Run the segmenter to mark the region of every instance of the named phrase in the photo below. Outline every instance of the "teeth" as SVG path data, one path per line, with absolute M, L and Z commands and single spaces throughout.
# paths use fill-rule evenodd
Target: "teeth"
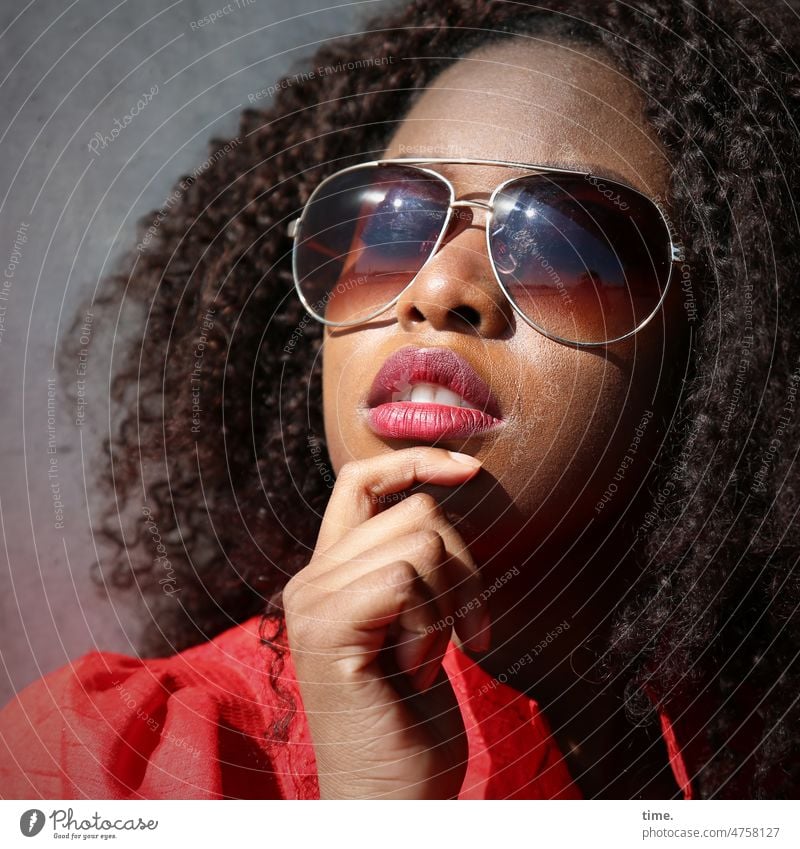
M 454 391 L 435 384 L 425 383 L 418 383 L 392 395 L 392 401 L 405 401 L 415 403 L 433 403 L 456 407 L 462 407 L 472 409 L 478 409 L 476 406 L 467 401 Z
M 419 384 L 412 387 L 409 400 L 416 403 L 435 403 L 435 399 L 440 394 L 434 386 L 427 384 Z M 454 393 L 447 393 L 451 395 Z

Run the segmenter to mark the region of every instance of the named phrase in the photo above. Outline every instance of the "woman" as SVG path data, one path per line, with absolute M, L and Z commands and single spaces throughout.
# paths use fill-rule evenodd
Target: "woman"
M 152 591 L 156 613 L 147 661 L 96 652 L 30 688 L 4 710 L 4 795 L 152 797 L 371 798 L 635 798 L 797 795 L 797 489 L 793 484 L 798 372 L 796 218 L 799 74 L 791 59 L 793 17 L 759 3 L 757 16 L 734 3 L 571 3 L 538 5 L 416 2 L 319 51 L 301 85 L 286 78 L 270 111 L 245 110 L 239 136 L 203 175 L 182 184 L 180 202 L 144 221 L 137 253 L 107 289 L 110 306 L 128 291 L 150 313 L 141 346 L 115 384 L 120 403 L 139 394 L 112 442 L 114 492 L 140 516 L 126 536 L 116 576 Z

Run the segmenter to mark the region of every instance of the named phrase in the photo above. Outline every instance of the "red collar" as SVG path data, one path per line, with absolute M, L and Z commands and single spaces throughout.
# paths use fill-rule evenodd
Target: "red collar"
M 571 776 L 546 719 L 535 700 L 493 678 L 468 656 L 451 642 L 448 646 L 443 663 L 459 702 L 469 742 L 469 763 L 460 799 L 581 799 L 581 793 Z M 316 794 L 316 769 L 311 738 L 304 715 L 299 712 L 292 724 L 289 743 L 281 756 L 287 798 L 308 798 Z M 659 710 L 662 734 L 675 780 L 685 799 L 692 799 L 693 792 L 687 768 L 672 724 L 663 710 Z M 280 682 L 298 697 L 293 665 L 288 651 Z
M 283 669 L 271 646 L 260 643 L 258 615 L 207 642 L 169 657 L 147 660 L 109 652 L 92 652 L 27 687 L 0 712 L 0 783 L 9 798 L 120 798 L 181 799 L 185 798 L 314 799 L 319 797 L 315 755 L 289 651 L 283 655 Z M 581 797 L 545 718 L 534 700 L 489 676 L 477 663 L 451 643 L 443 661 L 459 702 L 468 735 L 469 759 L 461 799 L 544 799 Z M 675 778 L 687 799 L 693 795 L 686 764 L 704 763 L 702 709 L 676 713 L 677 726 L 660 710 L 661 727 Z
M 444 666 L 450 678 L 459 701 L 469 737 L 470 755 L 466 779 L 460 798 L 563 799 L 582 798 L 579 789 L 574 783 L 545 716 L 534 699 L 493 678 L 478 664 L 451 642 L 445 655 Z M 673 774 L 686 799 L 691 799 L 693 794 L 688 772 L 673 726 L 663 710 L 659 710 L 661 728 Z

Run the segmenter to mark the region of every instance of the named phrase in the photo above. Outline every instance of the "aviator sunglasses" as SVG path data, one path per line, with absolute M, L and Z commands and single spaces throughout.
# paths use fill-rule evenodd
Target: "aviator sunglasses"
M 505 161 L 476 159 L 407 158 L 378 160 L 346 167 L 322 180 L 305 203 L 300 216 L 289 223 L 288 234 L 294 240 L 292 261 L 295 286 L 303 305 L 316 320 L 333 327 L 348 327 L 368 321 L 392 307 L 438 250 L 459 207 L 484 208 L 487 253 L 495 279 L 515 312 L 531 327 L 558 343 L 582 346 L 606 345 L 624 340 L 643 328 L 658 312 L 666 296 L 675 263 L 683 261 L 683 249 L 673 241 L 668 222 L 656 202 L 630 186 L 585 172 Z M 496 166 L 527 171 L 497 184 L 488 201 L 457 199 L 452 182 L 427 166 L 437 164 Z

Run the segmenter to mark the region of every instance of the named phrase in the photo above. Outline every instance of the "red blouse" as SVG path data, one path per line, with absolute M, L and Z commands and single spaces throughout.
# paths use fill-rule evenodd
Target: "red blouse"
M 259 641 L 257 616 L 210 641 L 167 658 L 145 660 L 109 652 L 93 652 L 29 685 L 0 711 L 0 797 L 22 799 L 206 799 L 210 798 L 319 799 L 314 752 L 288 651 L 279 683 L 298 704 L 284 740 L 270 739 L 264 733 L 285 713 L 267 674 L 272 649 Z M 451 642 L 443 659 L 462 711 L 469 743 L 469 761 L 460 799 L 520 799 L 581 798 L 536 701 L 495 680 Z M 686 799 L 692 798 L 692 787 L 672 723 L 661 711 L 661 729 L 676 782 Z

